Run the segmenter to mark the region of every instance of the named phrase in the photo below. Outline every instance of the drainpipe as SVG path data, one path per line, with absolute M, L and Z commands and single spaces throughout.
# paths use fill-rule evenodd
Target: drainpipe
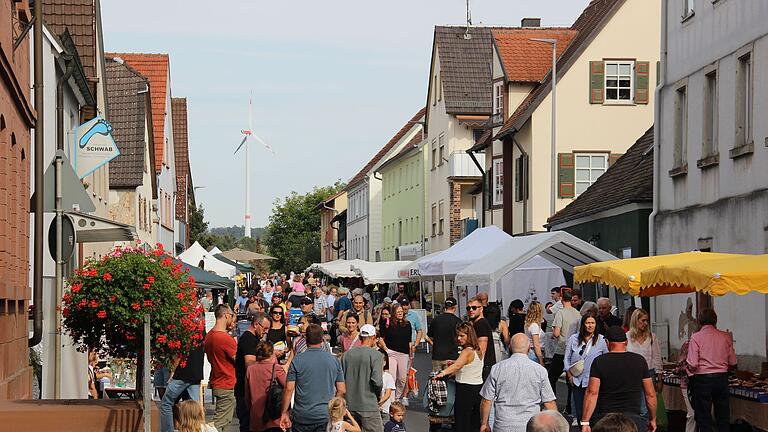
M 653 256 L 657 254 L 657 248 L 655 228 L 655 219 L 659 211 L 660 187 L 659 177 L 661 172 L 660 165 L 660 143 L 662 124 L 661 108 L 662 106 L 662 91 L 666 83 L 666 62 L 667 56 L 668 34 L 667 26 L 668 22 L 668 1 L 662 1 L 661 6 L 662 22 L 660 52 L 660 65 L 658 73 L 658 77 L 659 83 L 656 87 L 655 91 L 654 110 L 654 133 L 653 156 L 654 166 L 653 187 L 654 195 L 652 212 L 649 217 L 649 255 Z
M 483 167 L 479 163 L 474 153 L 471 149 L 466 150 L 466 152 L 469 155 L 473 162 L 481 173 L 482 181 L 482 187 L 483 197 L 481 205 L 482 209 L 481 214 L 481 221 L 482 227 L 485 227 L 486 199 L 486 179 L 485 177 L 486 173 Z M 492 211 L 491 216 L 492 218 Z
M 34 5 L 34 34 L 33 41 L 34 57 L 33 61 L 34 73 L 34 103 L 36 114 L 34 145 L 34 177 L 35 191 L 34 210 L 35 214 L 33 230 L 34 234 L 33 257 L 33 335 L 28 341 L 28 347 L 38 346 L 42 338 L 43 278 L 43 239 L 44 175 L 44 84 L 43 80 L 42 41 L 43 34 L 42 21 L 42 0 L 35 0 Z
M 330 210 L 334 212 L 334 217 L 340 212 L 334 208 L 328 207 L 326 204 L 326 202 L 321 202 L 323 208 L 327 210 Z M 329 225 L 332 230 L 335 229 L 333 226 L 332 222 L 329 222 Z M 335 242 L 331 241 L 331 248 L 334 249 L 333 247 L 334 243 Z
M 524 172 L 522 176 L 524 180 L 523 189 L 523 197 L 522 202 L 523 210 L 522 218 L 523 230 L 523 234 L 527 234 L 528 231 L 527 226 L 527 212 L 528 192 L 529 188 L 528 179 L 529 164 L 528 166 L 529 159 L 529 155 L 524 149 L 517 141 L 512 134 L 512 140 L 515 145 L 521 153 L 521 157 L 523 157 L 523 166 Z

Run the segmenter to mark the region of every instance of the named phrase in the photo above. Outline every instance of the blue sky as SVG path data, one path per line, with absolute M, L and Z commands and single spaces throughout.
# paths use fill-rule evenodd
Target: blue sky
M 190 159 L 195 186 L 205 186 L 197 191 L 197 201 L 202 203 L 211 226 L 243 225 L 244 203 L 244 162 L 242 154 L 232 155 L 248 122 L 248 94 L 252 89 L 254 99 L 253 130 L 276 150 L 274 155 L 255 143 L 251 155 L 252 178 L 251 197 L 254 226 L 265 226 L 275 201 L 294 191 L 301 193 L 353 176 L 425 102 L 434 24 L 463 24 L 466 18 L 465 0 L 307 1 L 243 1 L 216 2 L 197 0 L 101 0 L 105 50 L 123 52 L 160 52 L 170 54 L 173 97 L 188 97 Z M 541 17 L 544 26 L 569 26 L 590 0 L 472 0 L 473 24 L 517 26 L 522 17 Z

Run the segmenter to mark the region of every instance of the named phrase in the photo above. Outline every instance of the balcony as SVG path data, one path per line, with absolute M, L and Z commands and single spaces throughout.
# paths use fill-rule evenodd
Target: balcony
M 474 218 L 465 218 L 460 221 L 461 227 L 461 239 L 467 236 L 479 227 L 478 219 Z
M 467 153 L 463 151 L 458 151 L 453 153 L 449 157 L 449 177 L 480 177 L 483 175 Z M 475 155 L 479 164 L 484 167 L 485 161 L 485 155 L 481 153 Z

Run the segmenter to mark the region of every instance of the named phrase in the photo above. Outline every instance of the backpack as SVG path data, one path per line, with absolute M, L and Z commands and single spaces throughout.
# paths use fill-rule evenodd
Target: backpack
M 266 391 L 266 395 L 265 408 L 263 418 L 264 423 L 275 420 L 281 417 L 282 412 L 283 386 L 275 379 L 274 372 L 276 363 L 273 362 L 270 383 Z

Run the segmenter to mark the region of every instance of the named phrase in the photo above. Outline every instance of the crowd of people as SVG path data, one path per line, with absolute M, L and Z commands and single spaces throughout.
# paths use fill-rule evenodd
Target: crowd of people
M 450 296 L 442 305 L 442 311 L 426 324 L 411 306 L 422 304 L 418 296 L 410 297 L 402 284 L 394 295 L 374 302 L 369 292 L 324 285 L 310 273 L 285 278 L 275 275 L 255 280 L 255 290 L 243 290 L 232 308 L 227 304 L 209 305 L 217 320 L 200 349 L 194 352 L 171 374 L 161 405 L 161 431 L 174 431 L 174 405 L 185 395 L 198 402 L 204 351 L 212 368 L 208 383 L 212 391 L 214 406 L 213 426 L 224 432 L 236 414 L 241 432 L 405 431 L 404 417 L 409 401 L 409 377 L 415 352 L 422 340 L 432 345 L 432 375 L 427 390 L 430 406 L 445 404 L 449 379 L 453 400 L 453 429 L 459 432 L 569 431 L 574 425 L 587 432 L 656 430 L 656 395 L 661 389 L 661 346 L 651 330 L 649 313 L 641 308 L 630 308 L 622 321 L 607 298 L 583 302 L 580 291 L 564 287 L 553 288 L 551 303 L 511 301 L 504 320 L 500 304 L 490 303 L 484 292 L 468 300 L 464 318 L 457 309 L 458 301 Z M 705 308 L 701 319 L 702 329 L 684 347 L 683 373 L 697 390 L 692 392 L 688 431 L 727 430 L 727 398 L 722 398 L 723 386 L 727 397 L 727 369 L 735 365 L 732 343 L 726 343 L 727 333 L 717 331 L 714 311 Z M 567 408 L 562 416 L 556 408 L 557 383 L 564 375 L 567 391 L 560 395 Z M 711 419 L 710 408 L 714 407 L 715 420 Z

